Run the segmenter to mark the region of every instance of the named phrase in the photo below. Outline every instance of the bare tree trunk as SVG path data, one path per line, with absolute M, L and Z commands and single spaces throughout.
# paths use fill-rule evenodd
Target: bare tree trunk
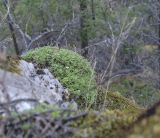
M 159 68 L 158 72 L 159 80 L 158 79 L 159 84 L 158 88 L 160 89 L 160 9 L 159 12 L 158 19 L 159 17 L 158 22 L 158 43 L 159 41 L 158 48 L 158 55 L 159 53 L 158 60 L 158 68 Z
M 91 8 L 92 16 L 92 20 L 95 20 L 95 9 L 94 4 L 94 0 L 91 0 Z
M 17 56 L 21 54 L 20 53 L 17 42 L 14 28 L 13 26 L 14 26 L 10 16 L 10 11 L 7 10 L 10 10 L 9 4 L 8 0 L 3 0 L 3 3 L 5 7 L 8 12 L 7 19 L 9 27 L 10 33 L 11 31 L 11 36 L 13 40 L 14 48 Z
M 87 50 L 88 42 L 88 38 L 87 23 L 87 0 L 80 0 L 80 33 L 81 43 L 82 55 L 85 57 L 89 56 L 88 55 L 88 48 Z
M 12 37 L 15 51 L 17 56 L 20 55 L 20 51 L 19 51 L 17 42 L 16 38 L 15 31 L 12 24 L 9 19 L 9 17 L 7 17 L 9 28 L 11 33 L 11 37 Z

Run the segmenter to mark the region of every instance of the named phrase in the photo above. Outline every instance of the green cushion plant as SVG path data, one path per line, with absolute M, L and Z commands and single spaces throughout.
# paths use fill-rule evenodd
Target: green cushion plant
M 89 104 L 93 103 L 96 92 L 90 89 L 95 85 L 95 79 L 94 81 L 95 74 L 90 64 L 87 60 L 77 53 L 74 52 L 66 49 L 60 49 L 56 47 L 52 47 L 46 46 L 47 47 L 38 48 L 34 50 L 29 51 L 27 54 L 22 57 L 24 60 L 35 63 L 40 67 L 43 68 L 47 67 L 56 78 L 58 78 L 61 83 L 67 88 L 68 88 L 71 94 L 71 98 L 72 98 L 76 99 L 78 103 L 84 106 L 84 103 Z

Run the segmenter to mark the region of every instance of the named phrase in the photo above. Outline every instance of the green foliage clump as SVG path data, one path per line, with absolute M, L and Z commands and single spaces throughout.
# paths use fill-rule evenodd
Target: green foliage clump
M 120 109 L 124 111 L 129 112 L 139 113 L 143 111 L 144 109 L 140 107 L 135 103 L 129 99 L 126 98 L 119 93 L 108 92 L 107 94 L 108 98 L 107 96 L 108 104 L 108 108 L 111 109 L 115 109 L 113 110 L 118 109 Z
M 35 108 L 29 110 L 23 111 L 23 115 L 24 113 L 28 114 L 32 114 L 36 113 L 39 114 L 37 113 L 42 113 L 46 112 L 51 111 L 51 114 L 53 118 L 59 117 L 60 115 L 61 110 L 60 109 L 57 105 L 48 105 L 44 103 L 42 104 L 37 105 Z
M 48 67 L 51 72 L 54 76 L 58 78 L 61 83 L 66 87 L 68 88 L 71 94 L 71 98 L 77 99 L 77 101 L 81 104 L 83 103 L 81 102 L 89 103 L 94 101 L 94 98 L 97 92 L 89 90 L 95 85 L 94 74 L 94 72 L 89 62 L 84 58 L 78 54 L 72 51 L 65 49 L 59 49 L 55 47 L 51 47 L 47 46 L 48 47 L 39 48 L 30 51 L 25 55 L 23 57 L 24 60 L 35 62 L 40 68 Z
M 95 104 L 95 108 L 99 110 L 103 107 L 104 107 L 110 110 L 114 110 L 119 109 L 124 111 L 125 112 L 139 113 L 143 111 L 145 109 L 143 108 L 142 108 L 135 103 L 131 100 L 127 98 L 126 98 L 119 93 L 120 92 L 110 92 L 112 91 L 105 92 L 107 91 L 103 88 L 99 88 L 97 94 L 98 92 Z M 106 94 L 106 99 L 105 97 Z M 104 104 L 105 102 L 105 106 Z

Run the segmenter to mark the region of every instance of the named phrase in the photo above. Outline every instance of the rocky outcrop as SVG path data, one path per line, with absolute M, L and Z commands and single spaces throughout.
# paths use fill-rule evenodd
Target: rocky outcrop
M 9 105 L 7 103 L 14 105 L 18 111 L 22 111 L 28 109 L 33 108 L 36 104 L 40 102 L 44 102 L 50 104 L 57 104 L 64 101 L 63 100 L 63 99 L 68 97 L 69 95 L 67 90 L 63 88 L 63 87 L 57 79 L 50 73 L 48 69 L 42 69 L 36 68 L 36 66 L 31 63 L 21 60 L 20 62 L 19 60 L 19 65 L 17 65 L 20 70 L 19 74 L 6 71 L 4 69 L 0 69 L 0 106 L 1 110 L 3 105 Z

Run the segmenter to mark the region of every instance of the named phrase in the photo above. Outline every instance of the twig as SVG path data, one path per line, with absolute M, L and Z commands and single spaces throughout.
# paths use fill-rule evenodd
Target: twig
M 29 98 L 27 99 L 19 99 L 12 101 L 9 103 L 0 103 L 1 108 L 2 107 L 9 104 L 9 105 L 13 105 L 18 104 L 21 102 L 38 102 L 38 100 Z

